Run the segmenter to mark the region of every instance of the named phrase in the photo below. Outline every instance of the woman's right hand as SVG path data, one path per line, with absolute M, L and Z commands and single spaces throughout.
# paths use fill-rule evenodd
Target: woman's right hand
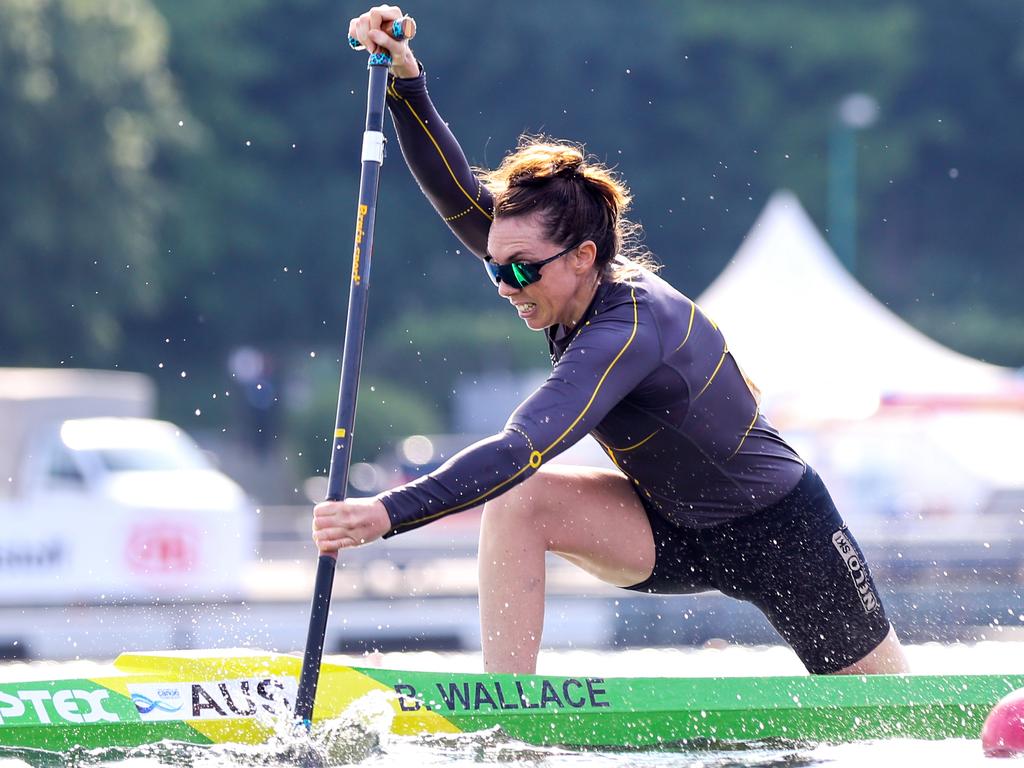
M 343 501 L 328 501 L 317 504 L 313 512 L 313 538 L 321 554 L 336 555 L 339 549 L 360 546 L 378 539 L 390 530 L 391 522 L 385 506 L 378 498 L 348 498 Z
M 390 70 L 397 78 L 411 78 L 419 75 L 419 64 L 411 50 L 408 39 L 400 41 L 394 39 L 388 32 L 395 21 L 403 17 L 403 11 L 397 6 L 381 5 L 373 8 L 350 21 L 348 36 L 356 39 L 371 53 L 385 51 L 390 54 L 393 62 Z

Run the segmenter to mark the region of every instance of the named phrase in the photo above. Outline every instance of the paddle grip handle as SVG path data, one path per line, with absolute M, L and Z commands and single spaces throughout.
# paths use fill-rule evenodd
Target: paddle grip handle
M 414 39 L 416 32 L 416 21 L 411 17 L 407 15 L 393 21 L 387 31 L 390 36 L 398 41 Z M 390 54 L 384 50 L 370 55 L 370 66 L 391 66 L 392 62 Z M 349 36 L 348 40 L 349 46 L 356 51 L 365 50 L 365 46 L 356 38 Z

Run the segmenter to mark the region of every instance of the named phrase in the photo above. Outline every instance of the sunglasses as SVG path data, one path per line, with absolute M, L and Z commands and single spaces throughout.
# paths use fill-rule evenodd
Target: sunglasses
M 563 256 L 582 245 L 580 242 L 563 250 L 548 258 L 534 262 L 513 262 L 505 264 L 497 264 L 489 255 L 485 257 L 485 266 L 491 278 L 497 286 L 501 281 L 515 288 L 521 288 L 537 282 L 541 279 L 541 267 Z

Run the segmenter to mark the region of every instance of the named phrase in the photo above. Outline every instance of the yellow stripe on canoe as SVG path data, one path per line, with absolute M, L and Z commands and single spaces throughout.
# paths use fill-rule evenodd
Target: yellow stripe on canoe
M 91 680 L 129 698 L 128 684 L 165 682 L 176 683 L 216 682 L 269 677 L 291 677 L 297 681 L 301 670 L 301 660 L 294 656 L 253 652 L 243 649 L 139 653 L 124 653 L 114 663 L 117 674 Z M 321 669 L 313 721 L 337 718 L 355 701 L 374 691 L 385 691 L 395 715 L 391 730 L 398 735 L 414 735 L 426 733 L 458 733 L 462 731 L 440 714 L 422 709 L 413 712 L 403 711 L 392 688 L 348 666 L 324 663 Z M 250 718 L 190 719 L 183 721 L 214 743 L 262 743 L 273 733 L 271 729 Z

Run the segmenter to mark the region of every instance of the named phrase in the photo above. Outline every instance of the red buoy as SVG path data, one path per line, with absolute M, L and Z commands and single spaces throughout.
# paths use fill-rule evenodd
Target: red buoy
M 1010 757 L 1024 754 L 1024 688 L 1006 696 L 993 707 L 984 724 L 981 736 L 983 749 L 986 755 L 992 757 Z

